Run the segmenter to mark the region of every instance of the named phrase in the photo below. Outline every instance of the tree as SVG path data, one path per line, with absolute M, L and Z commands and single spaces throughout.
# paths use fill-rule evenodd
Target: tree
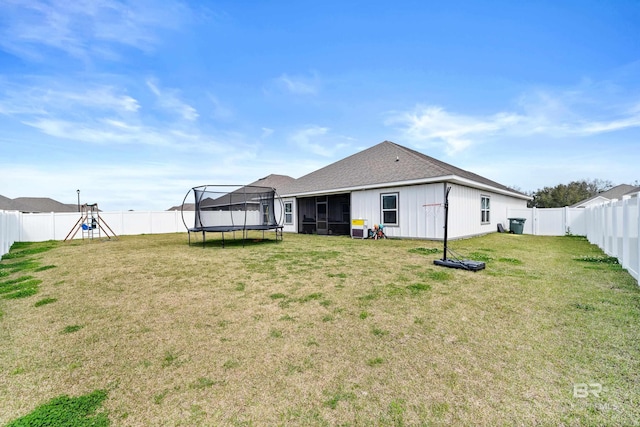
M 573 181 L 568 184 L 560 184 L 553 187 L 545 187 L 536 191 L 531 194 L 533 198 L 528 204 L 529 207 L 548 208 L 562 207 L 572 205 L 613 187 L 613 184 L 607 180 L 593 179 L 595 180 L 589 180 Z

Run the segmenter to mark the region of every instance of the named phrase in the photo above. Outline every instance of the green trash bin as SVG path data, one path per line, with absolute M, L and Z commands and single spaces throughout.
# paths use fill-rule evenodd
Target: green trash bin
M 524 224 L 526 220 L 526 218 L 508 218 L 510 222 L 510 232 L 514 234 L 523 234 Z

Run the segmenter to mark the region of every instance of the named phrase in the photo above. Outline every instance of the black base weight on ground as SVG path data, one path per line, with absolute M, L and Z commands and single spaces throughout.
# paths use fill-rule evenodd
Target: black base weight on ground
M 462 269 L 472 271 L 477 271 L 481 270 L 485 268 L 485 264 L 484 262 L 469 260 L 464 260 L 442 259 L 437 259 L 439 260 L 434 260 L 434 264 L 445 267 Z

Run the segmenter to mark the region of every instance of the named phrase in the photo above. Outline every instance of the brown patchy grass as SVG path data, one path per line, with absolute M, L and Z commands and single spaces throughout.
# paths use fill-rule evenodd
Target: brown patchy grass
M 212 238 L 206 248 L 187 245 L 185 234 L 121 237 L 116 241 L 71 242 L 31 256 L 52 268 L 28 273 L 41 281 L 38 295 L 0 302 L 0 426 L 59 395 L 81 395 L 101 388 L 109 392 L 105 407 L 113 425 L 536 425 L 638 425 L 640 385 L 640 291 L 634 280 L 615 264 L 579 261 L 575 258 L 603 255 L 582 238 L 493 235 L 451 243 L 456 251 L 486 261 L 488 269 L 477 273 L 443 269 L 431 263 L 442 254 L 429 251 L 440 243 L 409 240 L 362 241 L 341 237 L 286 235 L 283 242 L 248 240 L 245 247 L 229 240 L 224 250 Z M 574 397 L 574 385 L 597 383 L 605 389 L 598 396 Z M 8 281 L 20 272 L 0 278 Z

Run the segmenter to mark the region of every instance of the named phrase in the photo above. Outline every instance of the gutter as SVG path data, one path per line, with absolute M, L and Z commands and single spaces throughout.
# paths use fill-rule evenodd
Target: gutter
M 395 187 L 446 182 L 458 184 L 491 192 L 527 200 L 532 200 L 532 197 L 519 193 L 498 188 L 454 175 L 436 177 L 385 183 L 368 184 L 366 185 L 339 188 L 335 189 L 311 191 L 298 193 L 288 193 L 279 195 L 281 198 L 290 197 L 300 197 L 336 194 L 375 189 Z

